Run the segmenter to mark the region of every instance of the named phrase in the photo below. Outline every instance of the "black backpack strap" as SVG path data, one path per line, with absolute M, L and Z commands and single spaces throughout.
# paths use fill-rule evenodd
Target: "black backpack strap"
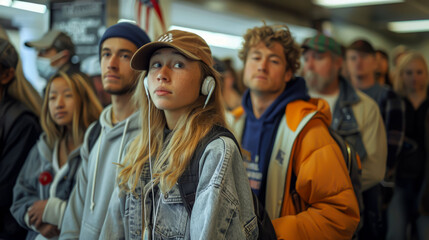
M 335 141 L 339 147 L 346 162 L 347 168 L 348 168 L 348 172 L 350 172 L 351 160 L 352 162 L 351 155 L 351 149 L 348 143 L 344 140 L 342 136 L 341 136 L 330 127 L 328 129 L 330 134 Z
M 97 120 L 95 124 L 91 130 L 88 137 L 88 153 L 90 153 L 98 138 L 101 132 L 101 126 L 99 120 Z
M 239 145 L 233 134 L 227 129 L 223 127 L 215 125 L 209 132 L 206 136 L 202 138 L 198 144 L 194 153 L 193 154 L 189 164 L 185 171 L 182 175 L 178 180 L 178 185 L 181 197 L 187 211 L 190 216 L 195 202 L 196 192 L 199 180 L 199 161 L 203 154 L 208 144 L 214 140 L 222 136 L 228 137 L 234 140 L 239 148 Z

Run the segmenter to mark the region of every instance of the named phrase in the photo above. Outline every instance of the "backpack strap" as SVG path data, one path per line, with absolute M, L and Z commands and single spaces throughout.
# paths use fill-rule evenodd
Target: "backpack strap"
M 209 132 L 206 136 L 201 139 L 197 146 L 195 151 L 192 156 L 189 164 L 182 175 L 178 180 L 178 186 L 182 200 L 189 215 L 191 215 L 192 209 L 195 202 L 196 192 L 199 180 L 199 161 L 203 154 L 208 144 L 219 137 L 224 136 L 233 139 L 239 148 L 239 145 L 233 134 L 227 129 L 221 126 L 215 125 Z
M 89 132 L 88 141 L 88 152 L 90 153 L 97 140 L 99 137 L 101 130 L 101 125 L 98 119 L 95 124 L 92 128 L 90 134 Z

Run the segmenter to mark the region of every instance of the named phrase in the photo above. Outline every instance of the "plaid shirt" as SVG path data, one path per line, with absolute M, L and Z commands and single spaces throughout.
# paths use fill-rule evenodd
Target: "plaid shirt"
M 378 103 L 385 125 L 387 135 L 388 145 L 387 170 L 394 167 L 397 161 L 397 157 L 401 149 L 405 134 L 405 105 L 402 99 L 391 89 L 387 87 L 381 86 L 377 83 L 370 88 L 363 90 L 362 91 L 374 99 Z

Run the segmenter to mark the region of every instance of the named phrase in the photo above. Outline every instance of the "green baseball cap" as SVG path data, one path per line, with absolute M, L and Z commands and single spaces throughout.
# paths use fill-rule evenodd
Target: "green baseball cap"
M 340 44 L 339 44 L 332 38 L 322 34 L 319 34 L 311 38 L 306 39 L 302 45 L 301 47 L 305 49 L 311 49 L 320 52 L 326 52 L 328 51 L 340 56 L 342 55 L 342 52 Z

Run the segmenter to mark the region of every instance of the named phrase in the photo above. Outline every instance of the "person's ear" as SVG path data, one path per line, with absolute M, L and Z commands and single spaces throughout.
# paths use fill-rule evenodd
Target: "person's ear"
M 10 68 L 2 71 L 1 75 L 0 80 L 1 85 L 4 86 L 8 84 L 14 79 L 15 75 L 15 70 L 14 68 Z
M 284 79 L 285 83 L 287 83 L 292 79 L 293 75 L 292 71 L 291 69 L 287 69 L 285 73 Z

